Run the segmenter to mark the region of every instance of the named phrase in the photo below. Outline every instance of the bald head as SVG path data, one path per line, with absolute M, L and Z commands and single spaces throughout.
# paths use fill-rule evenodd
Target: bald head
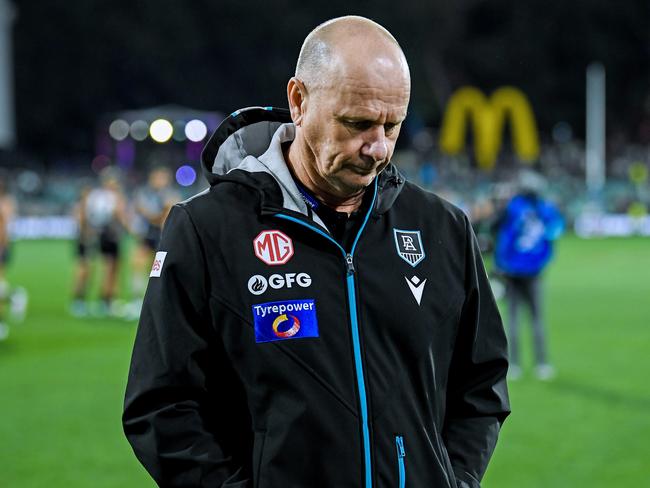
M 329 87 L 337 83 L 339 78 L 348 70 L 363 69 L 386 69 L 411 82 L 407 62 L 399 44 L 389 31 L 372 20 L 358 16 L 346 16 L 330 20 L 318 26 L 308 35 L 303 43 L 297 63 L 295 75 L 310 89 Z

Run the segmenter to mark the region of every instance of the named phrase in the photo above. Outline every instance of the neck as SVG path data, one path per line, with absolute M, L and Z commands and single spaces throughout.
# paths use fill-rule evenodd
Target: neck
M 358 209 L 361 205 L 365 191 L 365 187 L 356 191 L 346 192 L 334 187 L 314 169 L 317 167 L 312 154 L 308 149 L 303 147 L 295 140 L 287 147 L 283 147 L 284 158 L 290 170 L 296 179 L 318 199 L 323 204 L 339 212 L 345 212 L 350 214 Z

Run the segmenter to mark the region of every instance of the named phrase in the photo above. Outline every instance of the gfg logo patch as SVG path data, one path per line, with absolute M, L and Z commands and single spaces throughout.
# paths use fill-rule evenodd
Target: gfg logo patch
M 300 287 L 305 288 L 309 287 L 313 281 L 308 273 L 286 273 L 284 274 L 272 274 L 268 279 L 261 275 L 253 275 L 248 281 L 248 291 L 254 295 L 260 295 L 266 292 L 269 286 L 274 289 L 288 288 L 292 288 L 294 284 Z

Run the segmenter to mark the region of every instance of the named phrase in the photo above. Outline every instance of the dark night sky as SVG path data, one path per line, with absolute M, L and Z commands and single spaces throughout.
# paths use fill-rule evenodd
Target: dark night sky
M 21 149 L 46 159 L 92 150 L 96 121 L 107 112 L 171 103 L 224 112 L 251 105 L 285 106 L 285 89 L 303 38 L 316 24 L 335 16 L 350 14 L 366 15 L 386 26 L 401 43 L 410 62 L 413 76 L 412 118 L 439 127 L 442 107 L 450 92 L 462 84 L 474 84 L 486 92 L 505 84 L 517 85 L 529 95 L 543 135 L 558 121 L 569 120 L 580 137 L 584 130 L 584 77 L 587 64 L 598 59 L 607 68 L 608 130 L 619 131 L 636 140 L 639 123 L 649 110 L 650 13 L 647 0 L 533 0 L 514 2 L 505 0 L 405 1 L 358 1 L 352 10 L 347 1 L 311 2 L 272 1 L 156 0 L 39 0 L 16 1 L 18 17 L 14 27 L 18 137 Z

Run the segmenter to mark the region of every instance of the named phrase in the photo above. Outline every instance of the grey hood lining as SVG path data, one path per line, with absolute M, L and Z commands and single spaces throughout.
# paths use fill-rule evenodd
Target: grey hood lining
M 229 136 L 219 148 L 212 167 L 212 172 L 219 175 L 223 175 L 237 169 L 249 172 L 264 172 L 269 174 L 277 181 L 283 196 L 283 207 L 309 217 L 310 213 L 301 193 L 298 189 L 284 159 L 282 144 L 295 139 L 295 127 L 293 123 L 286 123 L 263 121 L 243 127 Z M 328 229 L 324 223 L 317 214 L 311 212 L 312 220 L 323 228 Z

